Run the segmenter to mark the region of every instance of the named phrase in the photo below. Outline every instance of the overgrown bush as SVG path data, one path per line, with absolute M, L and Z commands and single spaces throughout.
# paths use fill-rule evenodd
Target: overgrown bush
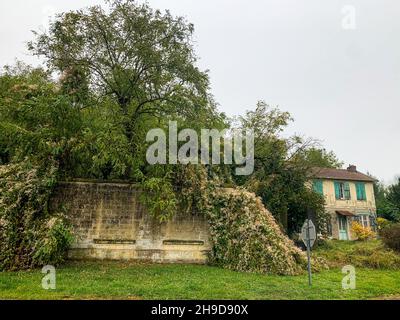
M 287 275 L 293 275 L 301 273 L 306 267 L 306 258 L 303 252 L 283 233 L 270 212 L 266 210 L 260 199 L 253 194 L 241 189 L 219 189 L 211 196 L 212 204 L 209 209 L 208 216 L 210 223 L 212 248 L 210 256 L 210 263 L 238 271 Z M 316 270 L 324 267 L 322 260 L 318 259 L 313 263 Z
M 0 166 L 0 270 L 6 270 L 27 269 L 47 264 L 57 264 L 62 262 L 72 239 L 70 229 L 64 215 L 59 212 L 52 212 L 48 209 L 49 199 L 57 181 L 58 165 L 50 160 L 44 167 L 33 166 L 29 161 L 19 163 L 10 165 Z
M 306 270 L 307 261 L 304 253 L 298 248 L 294 244 L 281 229 L 273 216 L 264 206 L 260 198 L 243 188 L 221 188 L 224 181 L 215 176 L 204 166 L 189 165 L 180 167 L 175 176 L 175 184 L 177 188 L 179 210 L 191 214 L 202 214 L 209 220 L 211 248 L 209 256 L 209 264 L 237 271 L 289 275 L 298 274 Z M 322 259 L 316 258 L 313 264 L 314 270 L 317 271 L 327 266 Z
M 383 229 L 381 233 L 382 240 L 387 247 L 394 250 L 398 252 L 400 252 L 400 223 L 397 223 Z
M 378 240 L 362 241 L 364 242 L 354 241 L 327 240 L 319 244 L 314 251 L 315 255 L 324 259 L 325 259 L 330 267 L 342 267 L 349 264 L 357 267 L 377 269 L 389 269 L 400 270 L 400 255 L 390 249 L 388 249 Z

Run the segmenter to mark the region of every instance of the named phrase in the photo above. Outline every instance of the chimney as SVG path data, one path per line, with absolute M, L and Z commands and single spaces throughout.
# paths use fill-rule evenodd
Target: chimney
M 357 167 L 354 165 L 349 165 L 347 169 L 348 171 L 353 172 L 357 172 Z

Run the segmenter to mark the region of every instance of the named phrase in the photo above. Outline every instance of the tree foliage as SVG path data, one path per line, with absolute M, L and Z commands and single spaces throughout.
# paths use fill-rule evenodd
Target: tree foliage
M 400 211 L 400 178 L 398 178 L 396 182 L 390 186 L 389 187 L 387 193 L 387 198 L 388 202 L 392 204 L 397 210 L 398 214 Z
M 235 178 L 237 183 L 241 184 L 261 197 L 264 204 L 289 234 L 297 232 L 307 216 L 307 210 L 312 209 L 318 217 L 324 215 L 324 199 L 313 191 L 308 184 L 309 178 L 309 170 L 315 165 L 315 161 L 309 161 L 309 154 L 317 154 L 315 147 L 316 142 L 311 139 L 307 139 L 297 136 L 285 138 L 280 134 L 292 119 L 289 113 L 280 111 L 278 108 L 274 108 L 261 101 L 257 105 L 255 111 L 249 111 L 239 120 L 242 129 L 250 128 L 254 129 L 255 141 L 255 171 L 250 177 Z
M 7 155 L 3 158 L 3 162 L 18 162 L 23 160 L 27 157 L 31 157 L 37 160 L 43 160 L 51 156 L 62 164 L 69 162 L 68 156 L 75 143 L 79 138 L 83 125 L 79 110 L 72 105 L 69 97 L 60 93 L 56 84 L 51 81 L 49 73 L 41 69 L 34 69 L 20 63 L 14 68 L 7 67 L 0 77 L 0 124 L 2 153 Z
M 138 4 L 132 0 L 120 1 L 108 1 L 110 9 L 106 10 L 100 6 L 93 6 L 85 10 L 74 11 L 60 14 L 51 25 L 49 33 L 36 33 L 36 40 L 28 44 L 33 53 L 45 59 L 49 67 L 65 75 L 79 75 L 91 91 L 99 97 L 108 97 L 117 104 L 128 142 L 132 144 L 132 151 L 136 151 L 134 147 L 136 142 L 137 128 L 149 115 L 159 118 L 175 115 L 180 118 L 211 119 L 215 116 L 214 104 L 208 92 L 209 82 L 207 73 L 200 71 L 196 65 L 197 58 L 194 52 L 192 43 L 193 25 L 181 17 L 174 17 L 168 12 L 162 13 L 158 10 L 154 10 L 146 4 Z
M 324 148 L 314 147 L 312 147 L 306 150 L 305 149 L 304 155 L 305 159 L 310 166 L 328 168 L 332 168 L 339 169 L 343 167 L 344 163 L 337 158 L 336 154 L 332 151 L 328 151 Z
M 386 219 L 393 222 L 400 222 L 400 177 L 397 182 L 387 187 L 381 183 L 377 182 L 374 183 L 374 189 L 378 216 Z

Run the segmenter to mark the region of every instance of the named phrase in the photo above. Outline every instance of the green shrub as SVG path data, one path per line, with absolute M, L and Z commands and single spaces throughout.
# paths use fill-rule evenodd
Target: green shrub
M 38 248 L 34 256 L 34 260 L 36 264 L 41 265 L 45 265 L 49 264 L 54 265 L 64 261 L 65 256 L 68 249 L 73 240 L 69 224 L 66 222 L 64 217 L 60 216 L 61 217 L 54 217 L 47 223 L 45 228 L 46 230 L 42 239 L 38 241 Z
M 400 223 L 399 223 L 387 227 L 382 230 L 381 233 L 382 240 L 387 247 L 394 250 L 398 252 L 400 252 Z

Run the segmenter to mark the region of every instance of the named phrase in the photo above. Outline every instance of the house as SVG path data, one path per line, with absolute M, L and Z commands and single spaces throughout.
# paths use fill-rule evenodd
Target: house
M 370 227 L 376 230 L 376 208 L 373 184 L 376 179 L 357 171 L 356 166 L 351 165 L 346 169 L 318 168 L 313 168 L 312 172 L 313 186 L 314 190 L 324 196 L 326 212 L 330 213 L 331 217 L 331 222 L 328 226 L 328 232 L 332 238 L 342 240 L 356 240 L 351 231 L 351 221 L 357 221 L 365 227 Z

